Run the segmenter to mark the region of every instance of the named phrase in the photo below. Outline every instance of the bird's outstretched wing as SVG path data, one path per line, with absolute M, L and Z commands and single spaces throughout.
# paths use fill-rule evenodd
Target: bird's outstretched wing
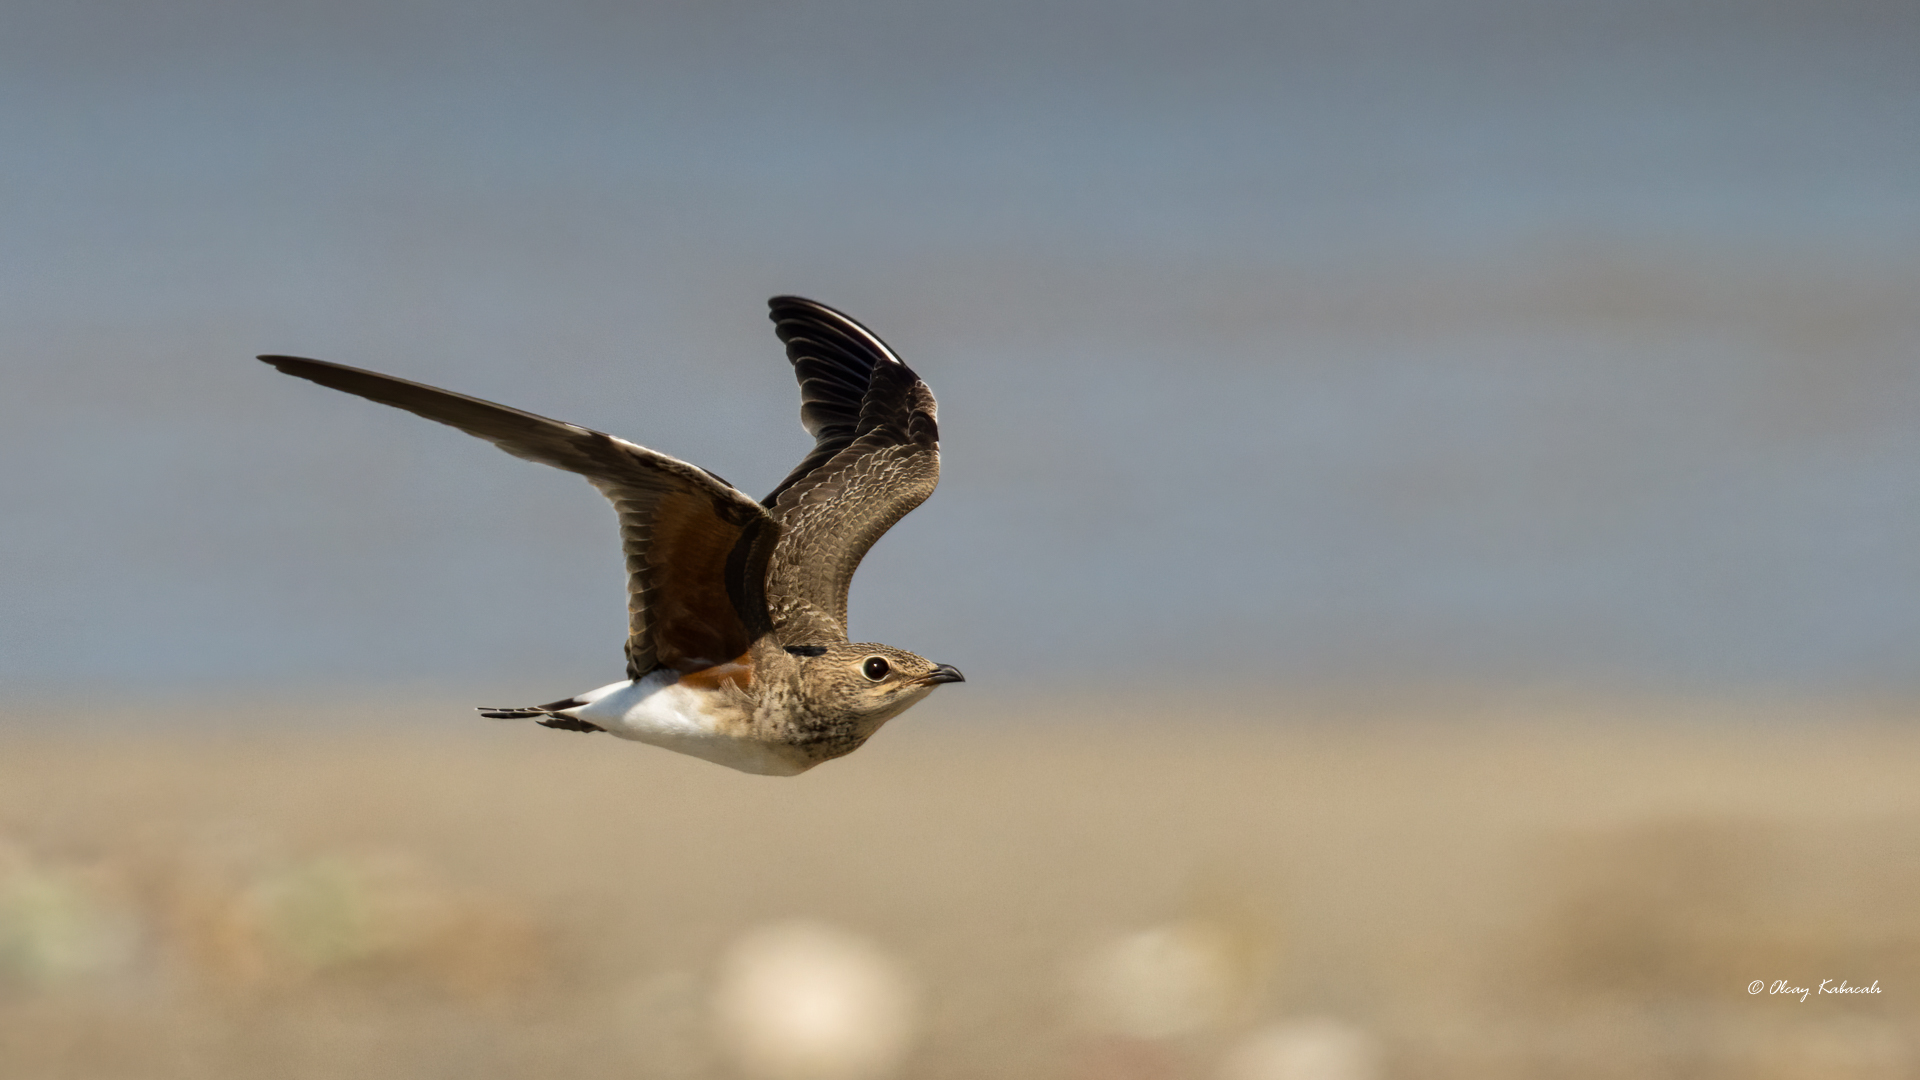
M 813 452 L 762 502 L 782 528 L 768 567 L 767 598 L 775 633 L 784 645 L 847 641 L 846 612 L 850 582 L 863 556 L 884 532 L 932 494 L 939 474 L 936 403 L 929 388 L 878 337 L 846 315 L 810 300 L 783 295 L 769 300 L 770 314 L 800 383 L 802 424 L 817 439 Z
M 764 508 L 720 478 L 686 462 L 600 432 L 406 380 L 324 361 L 268 354 L 259 358 L 286 373 L 411 412 L 488 440 L 512 455 L 581 474 L 613 502 L 618 514 L 629 578 L 628 676 L 636 679 L 659 666 L 689 672 L 736 658 L 771 628 L 764 592 L 767 564 L 781 529 Z

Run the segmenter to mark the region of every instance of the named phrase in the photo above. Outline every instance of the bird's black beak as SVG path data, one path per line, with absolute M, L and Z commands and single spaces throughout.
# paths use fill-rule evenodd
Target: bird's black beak
M 934 685 L 945 683 L 956 683 L 965 681 L 963 674 L 955 667 L 945 664 L 935 665 L 933 670 L 920 680 L 924 683 Z

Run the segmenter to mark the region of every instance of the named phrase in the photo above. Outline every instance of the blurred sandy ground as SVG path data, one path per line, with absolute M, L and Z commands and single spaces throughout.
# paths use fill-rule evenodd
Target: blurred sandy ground
M 794 781 L 765 780 L 610 740 L 460 720 L 455 706 L 250 721 L 237 713 L 152 730 L 116 717 L 64 734 L 45 724 L 0 727 L 0 1077 L 1006 1077 L 1328 1080 L 1397 1077 L 1904 1077 L 1920 1073 L 1920 923 L 1912 917 L 1920 870 L 1920 738 L 1906 706 L 1479 699 L 1453 695 L 1433 700 L 1170 703 L 1076 699 L 1005 709 L 979 697 L 906 717 L 858 754 Z M 1880 984 L 1874 997 L 1749 995 L 1749 982 Z

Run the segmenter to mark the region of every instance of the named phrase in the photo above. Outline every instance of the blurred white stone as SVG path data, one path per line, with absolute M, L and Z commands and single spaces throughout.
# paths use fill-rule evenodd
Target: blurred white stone
M 1080 973 L 1079 992 L 1085 1017 L 1097 1027 L 1140 1038 L 1156 1039 L 1181 1035 L 1217 1023 L 1230 1008 L 1237 985 L 1232 943 L 1224 932 L 1202 923 L 1178 923 L 1129 934 L 1098 950 Z
M 893 1072 L 904 1059 L 915 1033 L 917 1005 L 914 987 L 901 968 L 878 947 L 858 936 L 815 922 L 795 921 L 766 926 L 747 933 L 730 948 L 722 960 L 713 1000 L 715 1020 L 723 1049 L 744 1073 L 762 1080 L 876 1080 Z
M 1379 1056 L 1375 1042 L 1364 1030 L 1331 1018 L 1308 1018 L 1261 1028 L 1238 1043 L 1225 1057 L 1218 1072 L 1219 1080 L 1375 1080 L 1380 1075 Z

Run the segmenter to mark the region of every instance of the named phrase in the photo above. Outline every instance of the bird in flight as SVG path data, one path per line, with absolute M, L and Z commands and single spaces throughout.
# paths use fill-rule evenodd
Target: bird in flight
M 531 719 L 554 729 L 607 732 L 757 774 L 793 775 L 859 748 L 879 727 L 946 683 L 965 681 L 960 670 L 885 644 L 849 642 L 845 617 L 851 577 L 879 536 L 933 493 L 939 474 L 936 403 L 927 385 L 878 337 L 850 317 L 814 301 L 784 295 L 769 300 L 770 314 L 801 388 L 801 422 L 816 444 L 766 499 L 755 501 L 712 472 L 612 435 L 394 377 L 323 361 L 278 355 L 258 357 L 285 373 L 414 413 L 487 440 L 511 455 L 581 474 L 615 504 L 628 574 L 627 679 L 542 706 L 479 710 L 497 719 Z

